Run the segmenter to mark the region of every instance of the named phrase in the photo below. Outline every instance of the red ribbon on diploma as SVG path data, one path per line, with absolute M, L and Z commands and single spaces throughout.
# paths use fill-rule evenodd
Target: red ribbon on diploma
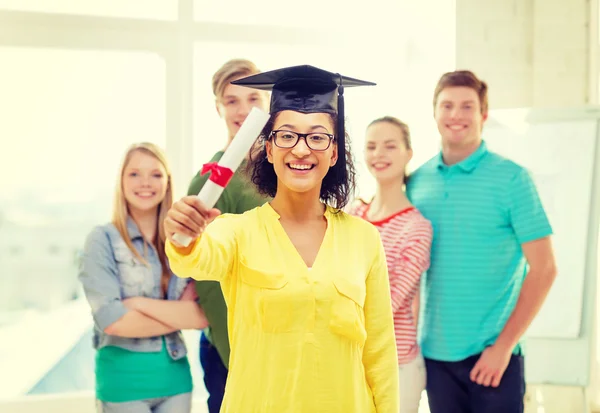
M 222 187 L 226 187 L 229 182 L 234 175 L 234 171 L 226 167 L 220 165 L 216 162 L 212 162 L 210 163 L 204 164 L 201 171 L 201 176 L 209 172 L 211 173 L 209 179 L 216 184 Z

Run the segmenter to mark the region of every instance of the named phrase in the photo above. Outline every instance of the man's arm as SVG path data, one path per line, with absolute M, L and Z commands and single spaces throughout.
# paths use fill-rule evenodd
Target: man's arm
M 479 384 L 486 386 L 498 387 L 501 379 L 508 365 L 513 350 L 530 325 L 540 309 L 556 277 L 556 269 L 550 237 L 543 238 L 523 244 L 522 248 L 530 267 L 529 271 L 524 282 L 516 305 L 504 328 L 494 344 L 485 350 L 471 372 L 471 379 Z
M 498 346 L 502 347 L 512 352 L 514 348 L 531 323 L 541 307 L 556 277 L 556 266 L 551 239 L 552 229 L 534 183 L 529 173 L 524 168 L 513 179 L 509 186 L 508 199 L 508 207 L 510 219 L 516 238 L 521 246 L 523 254 L 529 266 L 529 270 L 523 283 L 517 304 L 496 342 Z
M 506 198 L 508 215 L 517 240 L 521 246 L 525 258 L 529 266 L 529 270 L 523 283 L 515 308 L 493 345 L 484 350 L 480 358 L 471 372 L 471 379 L 481 385 L 497 387 L 509 363 L 512 352 L 540 309 L 556 277 L 556 265 L 550 237 L 552 229 L 545 212 L 536 188 L 528 172 L 524 168 L 516 174 L 507 186 Z
M 522 287 L 516 306 L 496 342 L 497 345 L 511 351 L 518 343 L 520 339 L 526 331 L 539 311 L 548 294 L 557 274 L 554 255 L 550 237 L 529 242 L 522 245 L 523 252 L 526 258 L 530 268 Z

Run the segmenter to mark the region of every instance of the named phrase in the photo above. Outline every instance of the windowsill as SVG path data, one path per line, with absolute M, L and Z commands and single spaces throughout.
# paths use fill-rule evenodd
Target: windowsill
M 87 302 L 83 298 L 70 302 L 48 313 L 31 312 L 20 318 L 18 322 L 10 323 L 4 326 L 0 326 L 0 363 L 2 367 L 0 375 L 0 399 L 16 397 L 26 394 L 48 371 L 65 356 L 78 341 L 85 332 L 92 328 L 92 321 Z

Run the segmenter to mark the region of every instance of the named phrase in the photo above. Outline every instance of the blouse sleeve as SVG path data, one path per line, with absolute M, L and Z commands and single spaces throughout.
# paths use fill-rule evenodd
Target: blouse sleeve
M 377 413 L 399 412 L 399 382 L 396 344 L 390 295 L 390 290 L 385 252 L 377 229 L 373 226 L 375 241 L 377 246 L 373 263 L 366 280 L 366 295 L 364 308 L 367 337 L 364 348 L 363 359 L 367 381 L 372 391 Z
M 170 241 L 166 242 L 165 250 L 173 273 L 182 278 L 192 278 L 196 280 L 204 280 L 221 281 L 231 273 L 234 259 L 237 255 L 236 228 L 240 216 L 226 214 L 220 216 L 207 226 L 203 234 L 187 247 L 183 248 L 175 247 Z
M 429 221 L 424 220 L 413 227 L 411 233 L 408 237 L 397 250 L 398 254 L 393 260 L 393 264 L 390 273 L 390 287 L 393 312 L 396 313 L 401 306 L 406 305 L 406 301 L 412 299 L 419 283 L 422 275 L 429 268 L 430 262 L 430 252 L 432 240 L 432 227 Z

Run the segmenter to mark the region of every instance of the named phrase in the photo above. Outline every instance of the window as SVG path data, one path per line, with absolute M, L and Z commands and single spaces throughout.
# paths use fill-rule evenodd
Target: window
M 0 112 L 4 114 L 0 129 L 4 149 L 0 152 L 0 263 L 0 354 L 8 355 L 2 361 L 0 397 L 12 397 L 27 391 L 46 371 L 90 326 L 89 308 L 84 305 L 78 311 L 64 312 L 81 293 L 77 278 L 78 258 L 85 238 L 93 226 L 107 222 L 110 218 L 112 197 L 121 158 L 128 144 L 139 141 L 150 141 L 165 147 L 165 63 L 154 54 L 15 48 L 1 47 L 0 64 L 3 74 L 0 78 Z M 45 351 L 38 351 L 41 342 Z
M 309 0 L 283 7 L 281 2 L 276 0 L 265 0 L 258 3 L 243 1 L 233 1 L 225 2 L 217 0 L 194 0 L 194 20 L 205 22 L 214 22 L 232 24 L 246 24 L 264 27 L 268 26 L 318 28 L 322 26 L 322 19 L 317 18 L 317 14 L 323 16 L 333 16 L 338 11 L 348 11 L 348 6 L 338 0 L 325 2 L 317 0 Z M 344 15 L 345 23 L 348 23 L 348 17 L 356 18 L 356 13 L 346 13 Z
M 139 141 L 150 141 L 165 146 L 165 109 L 164 63 L 157 55 L 145 54 L 77 51 L 41 49 L 0 48 L 0 65 L 3 69 L 3 75 L 0 79 L 0 111 L 11 116 L 5 116 L 0 126 L 0 136 L 9 143 L 10 150 L 0 152 L 0 174 L 11 179 L 3 179 L 0 185 L 0 198 L 4 225 L 8 226 L 19 222 L 31 227 L 55 224 L 64 218 L 72 222 L 93 221 L 101 222 L 109 217 L 117 169 L 123 152 L 128 144 Z
M 0 0 L 0 9 L 35 12 L 98 16 L 165 20 L 173 20 L 177 19 L 177 8 L 178 0 L 154 0 L 150 1 L 138 0 L 56 0 L 50 1 L 46 0 Z

